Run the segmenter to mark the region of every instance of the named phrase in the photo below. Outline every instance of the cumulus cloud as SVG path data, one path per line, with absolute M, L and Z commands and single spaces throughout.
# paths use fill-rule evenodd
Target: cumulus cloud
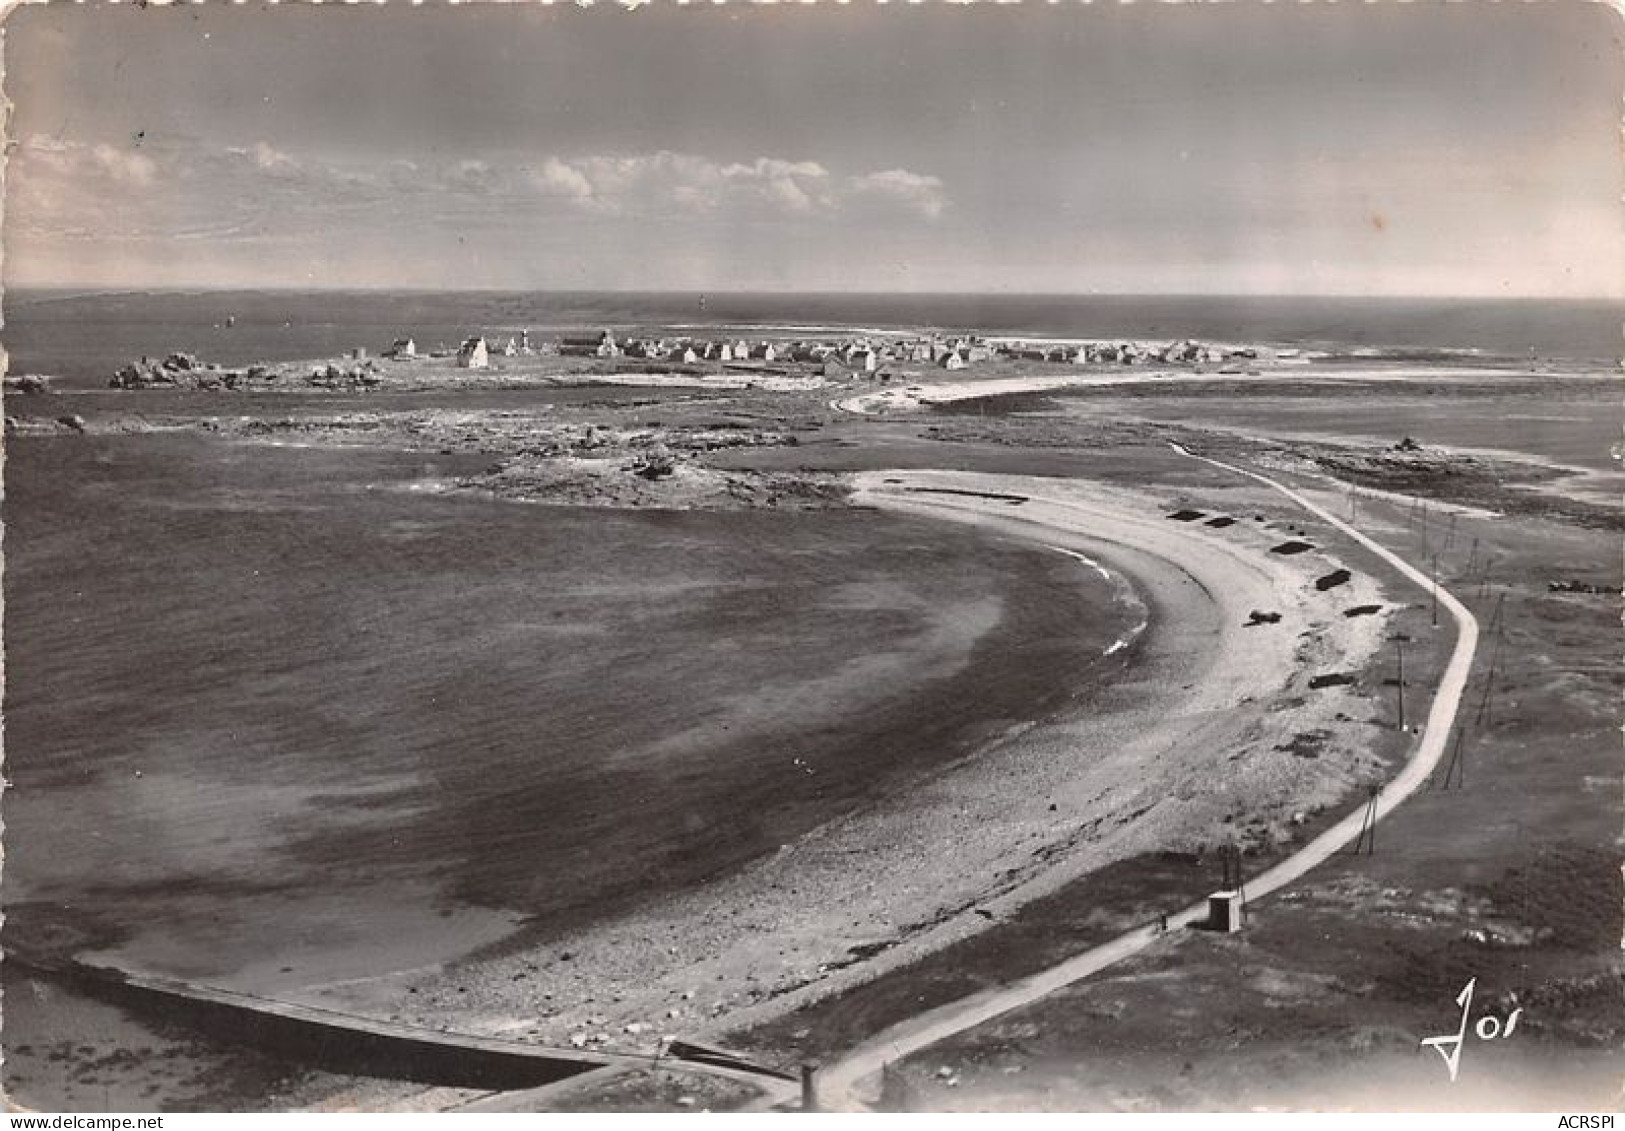
M 139 144 L 35 137 L 20 138 L 7 171 L 7 222 L 17 263 L 83 256 L 86 245 L 117 246 L 121 262 L 169 265 L 207 257 L 272 262 L 277 255 L 321 258 L 339 248 L 397 247 L 399 231 L 410 230 L 424 243 L 492 246 L 497 260 L 519 245 L 568 248 L 583 238 L 584 218 L 618 247 L 680 246 L 731 263 L 747 238 L 737 222 L 748 221 L 750 246 L 763 249 L 792 233 L 829 249 L 866 238 L 858 233 L 928 224 L 947 207 L 944 186 L 934 177 L 901 169 L 854 171 L 773 154 L 735 161 L 665 150 L 630 154 L 462 154 L 449 158 L 418 154 L 412 160 L 344 158 L 282 150 L 268 139 L 212 146 L 193 139 L 148 137 Z M 732 233 L 727 246 L 716 243 L 724 230 Z
M 532 179 L 539 191 L 587 211 L 605 214 L 630 213 L 656 209 L 695 214 L 727 213 L 807 218 L 832 217 L 853 206 L 891 208 L 900 214 L 934 221 L 948 205 L 944 187 L 939 178 L 898 169 L 840 177 L 821 163 L 762 156 L 748 162 L 718 162 L 701 156 L 663 151 L 645 155 L 548 157 Z
M 763 157 L 749 163 L 720 163 L 695 155 L 662 151 L 644 155 L 548 157 L 534 178 L 538 189 L 583 209 L 606 214 L 635 213 L 653 209 L 705 212 L 732 209 L 767 210 L 809 215 L 834 206 L 828 171 L 818 164 Z
M 132 150 L 120 150 L 106 144 L 100 144 L 93 147 L 90 152 L 92 159 L 116 181 L 144 186 L 152 183 L 157 171 L 156 164 L 150 157 Z
M 150 157 L 133 149 L 121 149 L 105 143 L 93 145 L 53 138 L 33 136 L 20 141 L 14 156 L 20 170 L 62 177 L 80 176 L 109 180 L 118 184 L 144 186 L 152 183 L 158 171 L 156 162 Z
M 855 195 L 879 202 L 894 204 L 931 220 L 939 219 L 948 204 L 942 181 L 934 176 L 917 174 L 901 169 L 891 169 L 856 177 L 851 184 Z
M 566 199 L 584 206 L 591 206 L 595 200 L 595 189 L 592 181 L 580 169 L 554 158 L 549 158 L 535 175 L 534 182 L 544 192 L 558 195 Z

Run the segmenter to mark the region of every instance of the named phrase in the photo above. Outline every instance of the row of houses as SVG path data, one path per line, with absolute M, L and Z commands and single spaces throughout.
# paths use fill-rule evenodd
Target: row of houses
M 458 365 L 467 368 L 482 368 L 488 366 L 490 358 L 494 353 L 509 357 L 553 353 L 558 351 L 549 344 L 533 340 L 529 332 L 522 330 L 499 345 L 494 345 L 482 337 L 472 337 L 464 340 L 455 353 Z M 383 356 L 397 360 L 413 360 L 420 356 L 417 344 L 413 338 L 395 339 Z M 431 352 L 428 356 L 439 357 L 453 356 L 452 351 L 441 348 Z
M 1024 343 L 1011 343 L 1000 347 L 999 354 L 1010 359 L 1079 364 L 1189 364 L 1212 363 L 1235 359 L 1252 359 L 1257 357 L 1257 351 L 1250 348 L 1229 349 L 1203 344 L 1188 339 L 1159 346 L 1135 342 L 1094 342 L 1060 345 L 1031 345 Z
M 1064 344 L 1005 343 L 996 347 L 979 337 L 931 335 L 908 339 L 768 340 L 629 337 L 620 341 L 610 329 L 596 335 L 540 341 L 523 329 L 496 346 L 483 337 L 468 337 L 454 353 L 458 367 L 487 368 L 495 354 L 508 357 L 547 354 L 652 360 L 689 365 L 747 362 L 792 362 L 822 366 L 824 374 L 874 373 L 890 363 L 937 366 L 957 371 L 999 357 L 1015 360 L 1078 364 L 1196 364 L 1257 357 L 1256 351 L 1244 348 L 1226 349 L 1186 339 L 1159 346 L 1135 342 L 1095 342 Z M 414 339 L 397 339 L 384 354 L 393 359 L 412 359 L 420 356 Z M 453 351 L 439 348 L 431 356 L 450 357 Z
M 747 361 L 812 363 L 837 366 L 853 372 L 874 372 L 887 362 L 938 364 L 950 369 L 992 359 L 995 350 L 981 339 L 934 336 L 916 339 L 766 340 L 634 338 L 618 341 L 612 331 L 604 330 L 597 338 L 565 338 L 561 344 L 560 353 L 605 358 L 625 357 L 693 364 L 708 362 L 722 363 Z

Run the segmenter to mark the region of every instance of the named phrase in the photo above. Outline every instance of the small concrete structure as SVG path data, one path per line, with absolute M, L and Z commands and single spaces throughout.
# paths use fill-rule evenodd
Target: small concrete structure
M 1241 892 L 1233 890 L 1212 893 L 1209 898 L 1209 916 L 1205 925 L 1207 929 L 1223 933 L 1237 933 L 1242 929 L 1244 900 Z

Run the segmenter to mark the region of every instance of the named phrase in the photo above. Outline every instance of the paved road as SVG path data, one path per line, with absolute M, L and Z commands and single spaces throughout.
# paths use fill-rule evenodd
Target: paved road
M 819 1075 L 820 1102 L 827 1108 L 860 1109 L 859 1091 L 883 1066 L 1050 994 L 1142 951 L 1160 936 L 1156 927 L 1148 926 L 1127 933 L 1046 970 L 1003 987 L 993 988 L 894 1025 L 823 1068 Z M 1379 820 L 1423 785 L 1443 756 L 1467 683 L 1478 640 L 1478 623 L 1464 604 L 1440 586 L 1437 599 L 1459 626 L 1456 644 L 1442 676 L 1415 751 L 1400 773 L 1381 790 L 1376 801 Z M 1285 887 L 1357 839 L 1367 813 L 1361 807 L 1276 865 L 1246 882 L 1248 898 L 1258 898 Z M 1422 571 L 1301 494 L 1264 475 L 1192 453 L 1176 444 L 1178 453 L 1269 486 L 1382 558 L 1409 580 L 1431 592 L 1436 584 Z M 1207 917 L 1206 903 L 1198 903 L 1168 917 L 1169 930 L 1182 929 Z

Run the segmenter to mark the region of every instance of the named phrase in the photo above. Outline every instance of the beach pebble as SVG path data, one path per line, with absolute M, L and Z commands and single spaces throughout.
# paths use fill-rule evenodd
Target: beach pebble
M 631 1035 L 638 1035 L 645 1031 L 647 1027 L 644 1023 L 634 1022 L 624 1026 L 624 1031 Z
M 569 1042 L 574 1048 L 584 1048 L 588 1041 L 588 1034 L 578 1032 L 570 1035 Z

